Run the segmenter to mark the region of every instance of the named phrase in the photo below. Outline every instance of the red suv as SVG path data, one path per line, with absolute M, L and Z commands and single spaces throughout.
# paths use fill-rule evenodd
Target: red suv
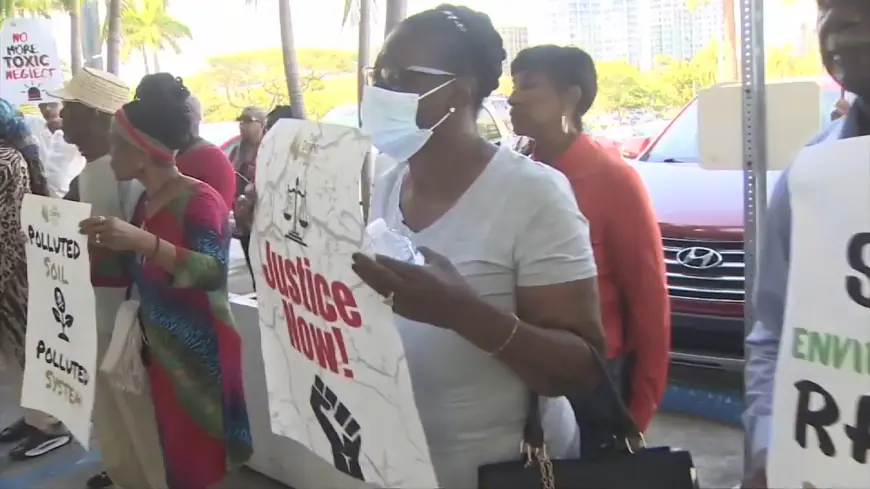
M 744 249 L 743 176 L 742 171 L 706 170 L 699 165 L 698 116 L 697 100 L 692 100 L 659 136 L 640 141 L 639 157 L 631 161 L 642 177 L 654 204 L 662 231 L 673 324 L 672 358 L 673 362 L 742 372 L 744 329 Z M 821 118 L 827 123 L 836 101 L 840 96 L 840 87 L 828 78 L 821 82 Z M 769 191 L 773 188 L 781 172 L 771 171 L 768 175 Z

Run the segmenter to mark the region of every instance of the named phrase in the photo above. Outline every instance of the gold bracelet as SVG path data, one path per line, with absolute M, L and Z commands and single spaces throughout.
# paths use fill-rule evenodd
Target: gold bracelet
M 507 345 L 511 343 L 517 332 L 520 324 L 520 320 L 515 314 L 514 316 L 515 320 L 511 331 L 503 343 L 499 347 L 492 351 L 488 353 L 491 356 L 495 356 L 502 352 Z

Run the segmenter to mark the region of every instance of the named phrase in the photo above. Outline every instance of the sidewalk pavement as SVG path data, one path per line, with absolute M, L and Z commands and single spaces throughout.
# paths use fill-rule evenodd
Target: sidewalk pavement
M 742 432 L 737 428 L 695 417 L 664 413 L 658 415 L 647 435 L 648 442 L 652 445 L 668 445 L 688 450 L 693 454 L 703 488 L 716 488 L 733 487 L 739 480 L 742 463 Z M 91 442 L 96 451 L 86 452 L 75 443 L 32 461 L 13 463 L 0 454 L 0 489 L 84 489 L 86 480 L 99 471 L 99 453 L 96 449 L 96 442 Z M 287 487 L 250 470 L 244 470 L 231 476 L 218 487 L 225 489 L 279 489 Z M 0 372 L 0 425 L 4 426 L 17 419 L 19 412 L 17 399 L 20 393 L 10 392 L 10 380 L 5 372 Z M 11 447 L 0 445 L 0 450 L 6 450 Z

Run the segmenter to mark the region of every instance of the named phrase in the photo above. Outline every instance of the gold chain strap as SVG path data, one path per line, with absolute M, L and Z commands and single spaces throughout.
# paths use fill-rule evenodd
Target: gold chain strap
M 544 489 L 555 489 L 554 474 L 552 462 L 546 452 L 545 448 L 536 451 L 536 455 L 541 475 L 542 487 Z
M 546 450 L 546 445 L 539 448 L 534 448 L 524 442 L 521 445 L 521 452 L 524 452 L 526 459 L 525 467 L 528 468 L 535 462 L 536 462 L 540 471 L 542 489 L 555 489 L 554 472 L 552 462 Z

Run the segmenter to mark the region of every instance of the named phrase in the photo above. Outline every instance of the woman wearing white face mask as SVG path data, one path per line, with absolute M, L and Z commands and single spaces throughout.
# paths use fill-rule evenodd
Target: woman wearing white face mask
M 507 149 L 493 146 L 477 133 L 476 118 L 483 99 L 497 87 L 505 54 L 501 39 L 487 16 L 464 7 L 445 5 L 408 17 L 389 37 L 371 73 L 373 86 L 366 87 L 361 110 L 362 128 L 372 136 L 375 148 L 401 162 L 375 184 L 369 218 L 385 220 L 388 226 L 408 237 L 427 259 L 422 267 L 379 256 L 374 260 L 362 254 L 354 255 L 353 270 L 393 306 L 408 360 L 417 402 L 440 487 L 476 487 L 479 465 L 515 460 L 533 393 L 539 394 L 549 454 L 556 457 L 578 454 L 578 430 L 566 394 L 591 390 L 599 380 L 592 353 L 603 348 L 593 256 L 586 223 L 563 174 Z

